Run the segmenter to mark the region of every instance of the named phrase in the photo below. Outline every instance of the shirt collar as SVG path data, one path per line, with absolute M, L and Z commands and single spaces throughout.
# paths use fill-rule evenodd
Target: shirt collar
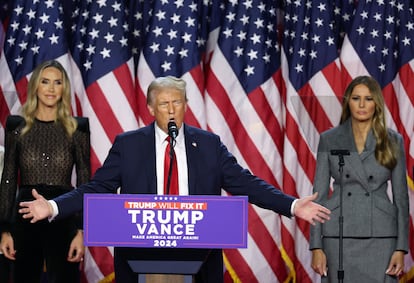
M 160 128 L 156 122 L 155 123 L 155 132 L 156 140 L 162 142 L 160 143 L 164 142 L 168 135 Z M 178 137 L 177 135 L 176 142 L 180 144 L 184 137 L 184 132 L 183 127 L 184 129 L 184 125 L 183 123 L 181 127 L 179 130 Z

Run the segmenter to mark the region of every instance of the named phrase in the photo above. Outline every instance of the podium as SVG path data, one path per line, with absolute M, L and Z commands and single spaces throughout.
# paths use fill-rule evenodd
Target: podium
M 131 270 L 137 275 L 139 283 L 193 283 L 195 277 L 208 259 L 214 259 L 221 249 L 242 248 L 247 248 L 248 204 L 247 196 L 167 196 L 132 194 L 84 194 L 84 241 L 86 246 L 113 246 L 119 250 L 122 258 L 126 260 Z
M 138 258 L 134 257 L 134 260 L 127 261 L 129 265 L 134 272 L 138 274 L 138 283 L 149 283 L 153 282 L 160 283 L 165 281 L 170 283 L 174 282 L 181 283 L 192 283 L 196 274 L 199 272 L 204 262 L 207 260 L 211 250 L 207 249 L 170 249 L 157 252 L 152 252 L 149 254 L 144 254 Z

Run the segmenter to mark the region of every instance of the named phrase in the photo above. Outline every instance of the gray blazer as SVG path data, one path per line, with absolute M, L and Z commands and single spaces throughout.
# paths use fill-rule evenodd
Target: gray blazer
M 322 237 L 339 237 L 339 232 L 340 176 L 338 160 L 338 156 L 331 155 L 330 151 L 334 149 L 346 149 L 350 151 L 350 156 L 344 156 L 343 179 L 343 233 L 344 237 L 396 237 L 396 250 L 408 251 L 409 207 L 408 191 L 406 175 L 406 164 L 403 140 L 400 134 L 390 129 L 388 131 L 390 138 L 397 143 L 399 150 L 399 156 L 397 165 L 392 171 L 382 166 L 376 161 L 375 154 L 376 139 L 371 131 L 368 135 L 364 151 L 358 155 L 352 132 L 351 122 L 349 120 L 342 124 L 321 134 L 318 148 L 316 169 L 314 181 L 314 191 L 319 192 L 317 202 L 329 208 L 332 212 L 330 220 L 324 224 L 317 224 L 311 227 L 310 236 L 310 249 L 322 248 Z M 331 177 L 333 178 L 333 194 L 329 194 Z M 388 184 L 391 184 L 391 200 L 387 193 Z

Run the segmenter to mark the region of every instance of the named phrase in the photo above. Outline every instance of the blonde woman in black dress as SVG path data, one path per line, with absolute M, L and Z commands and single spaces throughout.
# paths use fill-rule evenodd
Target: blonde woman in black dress
M 17 202 L 32 199 L 31 191 L 34 187 L 49 199 L 73 190 L 72 173 L 76 167 L 77 184 L 86 183 L 90 178 L 90 147 L 89 126 L 87 118 L 74 118 L 71 114 L 71 101 L 70 84 L 66 71 L 58 61 L 48 61 L 39 65 L 34 71 L 29 81 L 27 99 L 23 107 L 23 116 L 9 116 L 6 124 L 4 169 L 0 187 L 0 219 L 1 239 L 0 248 L 3 254 L 14 263 L 14 283 L 40 282 L 44 265 L 46 265 L 48 283 L 79 282 L 79 264 L 83 257 L 84 253 L 81 215 L 54 222 L 44 221 L 34 224 L 23 219 L 17 212 Z

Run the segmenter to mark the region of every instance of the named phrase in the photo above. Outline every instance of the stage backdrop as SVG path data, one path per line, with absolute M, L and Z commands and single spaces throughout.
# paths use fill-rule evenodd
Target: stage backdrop
M 242 1 L 200 0 L 160 1 L 144 0 L 51 1 L 3 0 L 1 6 L 2 26 L 0 30 L 0 142 L 4 143 L 4 124 L 8 114 L 18 114 L 26 98 L 27 83 L 34 66 L 47 59 L 57 59 L 66 66 L 73 84 L 73 114 L 90 118 L 92 148 L 91 153 L 93 172 L 102 164 L 115 136 L 122 132 L 146 125 L 152 121 L 146 109 L 146 89 L 151 80 L 158 76 L 172 75 L 184 78 L 188 84 L 189 109 L 185 122 L 219 134 L 240 163 L 257 175 L 290 194 L 301 197 L 311 194 L 317 144 L 321 132 L 338 124 L 344 87 L 357 75 L 370 74 L 379 80 L 384 92 L 389 126 L 403 134 L 406 149 L 410 200 L 413 205 L 413 186 L 412 177 L 414 152 L 413 139 L 414 107 L 414 22 L 410 0 L 374 1 L 313 0 L 309 1 L 254 0 Z M 309 225 L 298 219 L 288 219 L 254 206 L 249 206 L 248 249 L 224 250 L 226 282 L 318 282 L 317 277 L 310 267 L 310 253 L 308 249 Z M 83 282 L 113 282 L 112 247 L 88 248 L 83 271 Z M 411 281 L 414 276 L 413 249 L 406 257 L 406 272 L 401 281 Z M 410 213 L 414 216 L 414 204 Z

